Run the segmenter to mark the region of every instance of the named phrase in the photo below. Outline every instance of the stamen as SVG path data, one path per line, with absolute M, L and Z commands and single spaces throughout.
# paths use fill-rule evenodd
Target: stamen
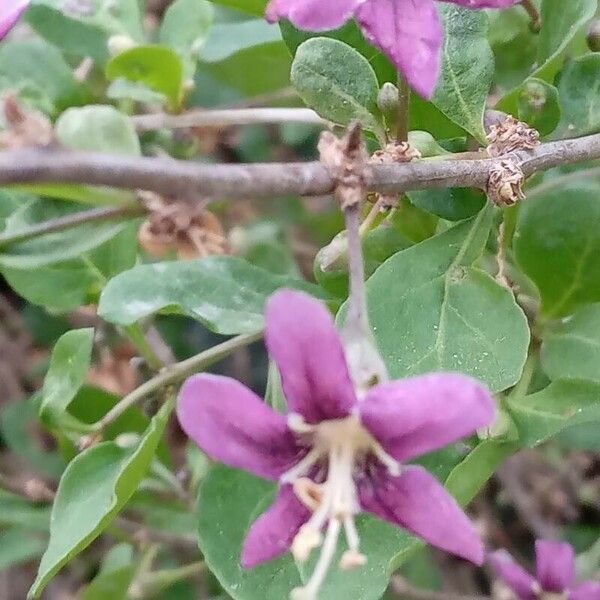
M 341 527 L 341 522 L 337 519 L 330 519 L 322 551 L 317 562 L 315 569 L 307 585 L 301 588 L 297 588 L 293 590 L 290 596 L 290 600 L 316 600 L 318 591 L 322 585 L 335 554 L 338 539 Z
M 314 529 L 310 524 L 304 524 L 294 538 L 291 547 L 291 552 L 297 562 L 305 562 L 310 555 L 311 551 L 321 545 L 322 541 L 322 536 L 319 530 Z
M 314 483 L 312 480 L 306 477 L 302 477 L 293 482 L 293 487 L 294 493 L 303 504 L 312 511 L 316 512 L 323 502 L 323 492 L 322 485 Z
M 287 423 L 290 430 L 295 433 L 300 434 L 310 434 L 314 433 L 317 429 L 318 425 L 312 425 L 305 422 L 304 418 L 300 414 L 296 413 L 289 413 L 287 417 Z
M 347 541 L 349 549 L 343 554 L 339 565 L 342 570 L 351 570 L 363 566 L 367 561 L 367 557 L 359 552 L 359 546 L 360 540 L 353 516 L 347 516 L 343 522 Z
M 395 476 L 399 476 L 401 473 L 401 464 L 397 461 L 391 456 L 377 443 L 373 443 L 371 449 L 373 453 L 382 464 L 387 468 L 390 475 Z
M 312 448 L 303 459 L 298 462 L 295 466 L 280 477 L 280 483 L 283 484 L 292 483 L 299 478 L 305 475 L 310 468 L 317 462 L 321 455 L 320 449 Z

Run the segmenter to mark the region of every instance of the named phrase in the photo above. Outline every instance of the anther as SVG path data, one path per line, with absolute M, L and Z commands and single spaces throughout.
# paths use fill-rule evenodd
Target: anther
M 339 565 L 340 569 L 347 571 L 355 569 L 361 567 L 365 565 L 367 561 L 367 557 L 359 552 L 355 550 L 347 550 L 342 556 Z
M 291 551 L 295 559 L 299 562 L 305 562 L 308 558 L 313 550 L 322 544 L 322 536 L 320 532 L 309 525 L 305 525 L 300 528 L 298 533 L 293 540 L 291 548 Z
M 298 499 L 309 509 L 314 512 L 321 506 L 323 499 L 323 493 L 322 486 L 313 482 L 312 480 L 306 477 L 303 477 L 295 480 L 293 484 L 293 490 Z

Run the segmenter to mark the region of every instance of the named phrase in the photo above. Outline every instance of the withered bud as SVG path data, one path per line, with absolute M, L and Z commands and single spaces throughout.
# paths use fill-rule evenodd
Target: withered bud
M 164 198 L 156 194 L 144 192 L 141 197 L 149 212 L 148 218 L 142 225 L 138 234 L 139 241 L 142 246 L 151 256 L 162 257 L 170 251 L 174 251 L 180 259 L 188 259 L 227 253 L 227 244 L 223 229 L 219 219 L 212 213 L 196 203 L 180 201 L 170 198 Z
M 586 38 L 587 44 L 590 50 L 594 52 L 600 51 L 600 19 L 596 19 L 591 22 L 588 30 Z
M 45 147 L 51 145 L 55 140 L 53 126 L 49 119 L 43 114 L 34 110 L 26 110 L 20 105 L 18 97 L 8 92 L 2 99 L 2 109 L 7 127 L 5 131 L 0 132 L 0 146 L 9 149 L 20 149 L 34 147 Z
M 522 188 L 525 178 L 523 172 L 519 166 L 512 160 L 507 159 L 499 162 L 491 168 L 487 186 L 487 192 L 488 196 L 493 203 L 498 206 L 511 206 L 525 198 Z
M 345 136 L 338 139 L 333 133 L 326 131 L 322 133 L 318 145 L 321 162 L 325 165 L 336 182 L 335 195 L 343 209 L 358 205 L 362 202 L 365 193 L 364 170 L 368 160 L 368 154 L 362 136 L 362 128 L 360 123 L 353 123 L 349 128 Z
M 487 149 L 489 155 L 493 157 L 501 156 L 519 150 L 532 150 L 540 143 L 539 136 L 539 132 L 526 124 L 509 115 L 501 124 L 491 126 L 487 138 L 489 145 Z
M 374 164 L 383 164 L 404 163 L 412 161 L 410 160 L 421 158 L 421 153 L 407 142 L 391 142 L 382 149 L 375 152 L 369 161 Z

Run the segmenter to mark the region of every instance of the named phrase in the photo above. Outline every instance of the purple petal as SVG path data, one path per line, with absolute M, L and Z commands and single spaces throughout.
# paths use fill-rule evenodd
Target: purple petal
M 355 9 L 365 0 L 271 0 L 267 6 L 265 15 L 268 21 L 273 22 L 281 18 L 287 19 L 300 29 L 312 31 L 324 31 L 338 28 L 353 16 Z
M 500 550 L 489 554 L 488 560 L 492 568 L 500 579 L 513 590 L 520 600 L 535 600 L 537 596 L 534 591 L 536 584 L 536 580 L 516 562 L 508 552 L 504 550 Z
M 494 401 L 488 390 L 477 381 L 464 375 L 440 373 L 420 376 L 379 385 L 372 389 L 359 407 L 362 422 L 377 439 L 389 454 L 399 461 L 404 462 L 415 457 L 443 447 L 475 432 L 479 428 L 487 425 L 494 419 Z
M 544 591 L 559 593 L 564 591 L 571 587 L 575 579 L 575 560 L 573 548 L 570 544 L 559 542 L 539 540 L 535 543 L 536 559 L 536 564 L 537 580 Z
M 308 423 L 346 417 L 355 405 L 356 399 L 340 339 L 330 314 L 324 305 L 305 294 L 286 290 L 273 294 L 268 303 L 266 313 L 266 343 L 270 354 L 278 366 L 290 413 L 300 413 Z
M 570 593 L 567 600 L 600 600 L 600 583 L 591 581 L 582 584 L 574 588 Z
M 372 44 L 383 51 L 391 60 L 414 90 L 425 98 L 430 99 L 434 91 L 440 71 L 440 50 L 443 37 L 443 33 L 436 8 L 433 0 L 366 0 L 358 9 L 356 15 L 366 37 Z
M 4 38 L 14 26 L 17 22 L 22 14 L 30 4 L 31 0 L 2 0 L 0 7 L 0 39 Z
M 432 545 L 481 565 L 484 557 L 483 546 L 471 522 L 453 498 L 437 480 L 420 466 L 404 466 L 399 477 L 393 477 L 383 468 L 373 477 L 359 483 L 359 494 L 361 505 L 364 509 L 387 521 L 401 526 Z
M 189 378 L 182 387 L 178 398 L 177 413 L 181 426 L 188 436 L 210 457 L 233 467 L 243 469 L 263 478 L 276 480 L 296 463 L 303 452 L 297 447 L 293 434 L 288 430 L 286 418 L 269 408 L 260 398 L 242 384 L 231 378 L 208 374 L 201 374 Z
M 289 548 L 300 527 L 307 521 L 311 513 L 298 499 L 294 493 L 292 486 L 287 485 L 280 488 L 278 495 L 271 507 L 254 522 L 244 542 L 241 561 L 243 567 L 249 569 L 271 560 L 285 553 Z
M 488 8 L 494 8 L 501 9 L 509 7 L 521 2 L 523 0 L 442 0 L 442 1 L 454 3 L 471 9 Z

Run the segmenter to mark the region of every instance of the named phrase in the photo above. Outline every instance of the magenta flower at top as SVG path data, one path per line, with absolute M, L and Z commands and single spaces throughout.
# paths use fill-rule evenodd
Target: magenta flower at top
M 266 10 L 266 18 L 273 23 L 279 18 L 286 18 L 298 28 L 311 31 L 325 31 L 339 27 L 355 16 L 367 40 L 386 54 L 412 87 L 425 98 L 431 98 L 437 82 L 440 70 L 440 50 L 443 38 L 443 32 L 434 0 L 270 0 Z M 473 9 L 484 8 L 506 8 L 522 0 L 444 0 Z
M 30 4 L 31 0 L 0 0 L 0 39 L 4 38 L 15 25 L 22 14 Z
M 456 374 L 434 374 L 377 385 L 362 400 L 357 400 L 339 336 L 329 313 L 321 303 L 302 293 L 284 290 L 272 295 L 266 310 L 266 341 L 270 356 L 278 365 L 289 410 L 287 417 L 271 409 L 249 389 L 231 378 L 203 373 L 187 379 L 180 392 L 177 411 L 182 428 L 211 458 L 281 484 L 274 503 L 252 526 L 245 541 L 241 561 L 247 569 L 280 556 L 290 548 L 297 560 L 306 560 L 314 547 L 324 546 L 312 577 L 306 587 L 294 591 L 293 598 L 315 598 L 332 560 L 339 535 L 343 529 L 348 547 L 339 564 L 344 569 L 358 567 L 367 560 L 359 551 L 359 537 L 353 517 L 364 510 L 407 530 L 436 546 L 481 565 L 483 558 L 483 547 L 470 521 L 442 485 L 422 467 L 404 464 L 418 456 L 443 447 L 490 423 L 494 415 L 494 403 L 488 391 L 474 379 Z
M 574 553 L 572 547 L 566 543 L 538 540 L 536 544 L 536 577 L 531 575 L 515 562 L 508 552 L 502 550 L 492 553 L 489 558 L 490 564 L 499 577 L 513 590 L 519 600 L 600 600 L 600 583 L 591 581 L 576 585 L 575 578 L 575 566 Z

